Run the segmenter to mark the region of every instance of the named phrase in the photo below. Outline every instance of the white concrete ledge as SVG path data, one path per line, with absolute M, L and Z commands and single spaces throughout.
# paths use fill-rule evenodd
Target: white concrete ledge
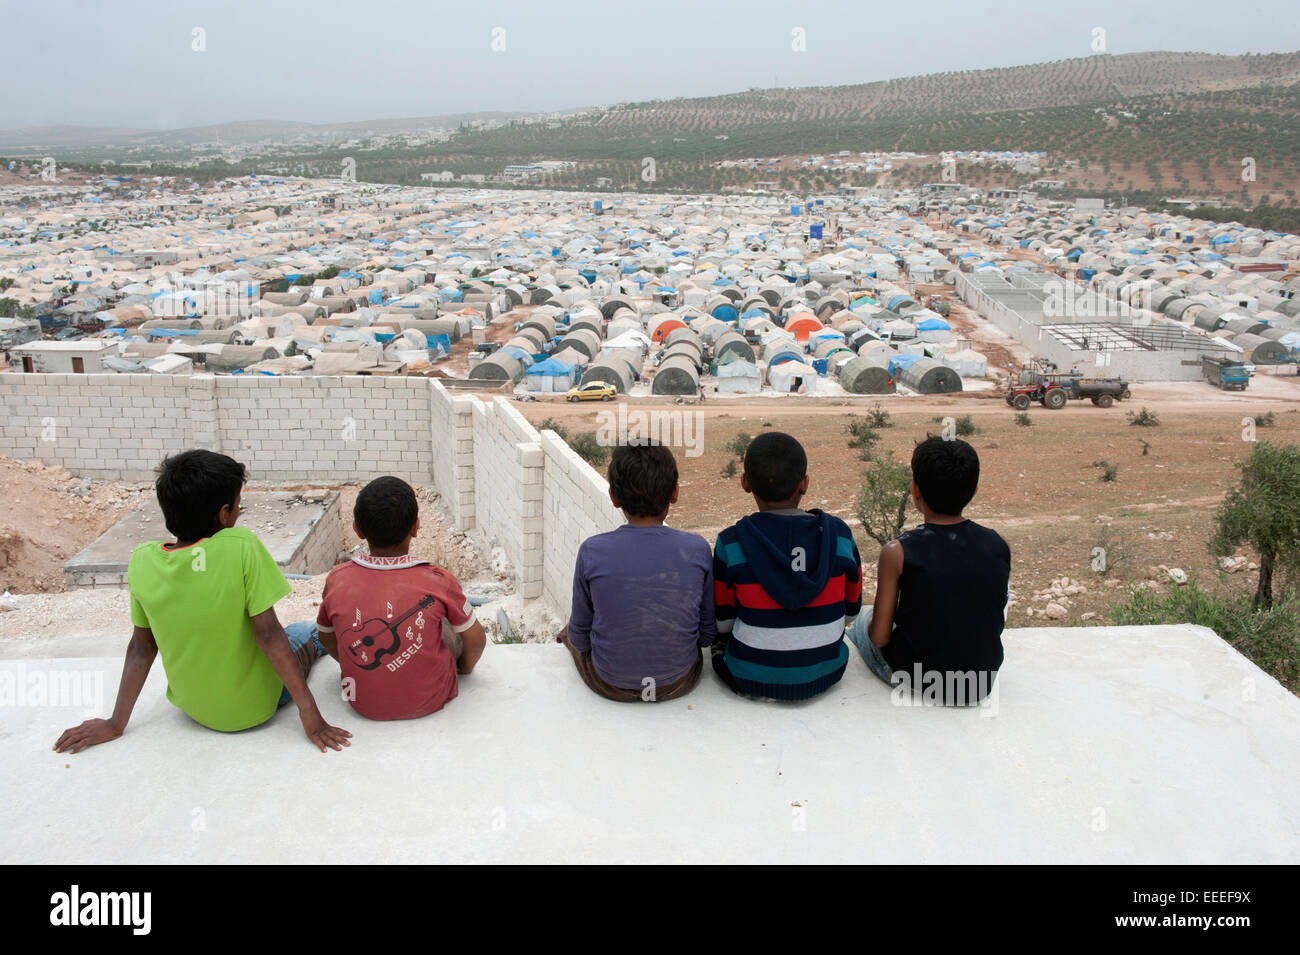
M 1149 627 L 1009 630 L 996 718 L 970 710 L 897 707 L 855 654 L 843 683 L 818 700 L 795 706 L 749 702 L 730 695 L 707 668 L 700 686 L 686 699 L 655 705 L 609 703 L 587 692 L 559 646 L 493 646 L 444 712 L 413 723 L 372 723 L 354 715 L 334 690 L 338 669 L 327 660 L 310 679 L 327 719 L 355 733 L 351 750 L 321 755 L 304 739 L 294 710 L 282 710 L 268 725 L 233 737 L 202 729 L 164 701 L 161 669 L 155 666 L 126 737 L 73 757 L 51 752 L 59 731 L 85 717 L 82 708 L 0 705 L 0 860 L 6 863 L 673 862 L 943 862 L 1296 863 L 1300 852 L 1300 701 L 1205 628 Z M 41 659 L 27 642 L 19 659 L 0 660 L 0 680 L 68 670 L 102 672 L 106 714 L 121 670 L 117 656 Z

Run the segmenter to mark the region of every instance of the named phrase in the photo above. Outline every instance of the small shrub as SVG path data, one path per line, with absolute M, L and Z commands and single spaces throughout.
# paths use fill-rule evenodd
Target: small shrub
M 1271 410 L 1255 417 L 1255 423 L 1257 428 L 1271 427 L 1275 426 L 1275 413 Z
M 548 417 L 538 425 L 538 430 L 552 430 L 563 440 L 568 443 L 570 433 L 568 428 L 552 417 Z
M 1090 554 L 1090 566 L 1093 571 L 1103 576 L 1107 575 L 1121 566 L 1129 563 L 1134 555 L 1130 542 L 1125 538 L 1119 536 L 1111 525 L 1102 525 Z
M 1032 419 L 1028 412 L 1020 412 L 1016 414 L 1015 419 L 1017 425 L 1027 427 L 1032 426 Z
M 1127 417 L 1131 426 L 1154 427 L 1159 425 L 1158 413 L 1148 410 L 1144 405 L 1139 412 L 1128 412 Z
M 753 439 L 753 435 L 743 432 L 734 437 L 728 444 L 724 445 L 724 450 L 728 451 L 737 457 L 743 459 Z
M 1142 446 L 1142 456 L 1148 456 L 1151 446 L 1151 444 L 1145 440 L 1139 439 Z
M 978 434 L 980 431 L 969 414 L 956 419 L 955 425 L 955 429 L 957 436 L 964 437 Z
M 600 443 L 595 432 L 585 432 L 575 436 L 567 442 L 572 449 L 588 463 L 595 467 L 603 466 L 609 459 L 609 449 Z
M 855 448 L 870 451 L 880 439 L 869 420 L 864 418 L 853 418 L 845 425 L 845 432 L 851 437 L 846 445 L 850 448 Z
M 894 425 L 890 414 L 881 405 L 877 404 L 867 412 L 867 420 L 871 428 L 886 428 Z
M 1118 465 L 1113 464 L 1105 460 L 1101 460 L 1093 463 L 1094 467 L 1098 468 L 1102 471 L 1101 480 L 1107 483 L 1112 483 L 1116 480 L 1119 468 Z
M 738 471 L 737 460 L 733 458 L 728 460 L 727 464 L 721 469 L 722 476 L 729 478 L 734 477 Z

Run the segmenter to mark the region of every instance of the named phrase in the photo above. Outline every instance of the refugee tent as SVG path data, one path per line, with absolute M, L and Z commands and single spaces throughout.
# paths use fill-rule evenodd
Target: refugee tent
M 859 356 L 852 358 L 838 366 L 838 375 L 841 386 L 849 393 L 858 394 L 887 394 L 894 393 L 896 389 L 894 379 L 884 362 Z
M 809 365 L 801 361 L 788 361 L 775 365 L 769 365 L 767 371 L 769 384 L 775 392 L 788 393 L 813 393 L 816 389 L 817 372 Z
M 626 352 L 617 352 L 608 357 L 604 357 L 588 366 L 583 372 L 581 384 L 585 385 L 594 381 L 612 384 L 620 394 L 626 394 L 630 392 L 643 366 L 643 359 L 639 356 L 634 357 Z
M 688 357 L 678 354 L 667 357 L 659 366 L 652 379 L 652 394 L 665 395 L 692 395 L 697 393 L 699 388 L 699 374 L 697 368 Z
M 672 313 L 664 313 L 651 318 L 648 325 L 648 330 L 653 341 L 663 341 L 669 333 L 676 329 L 687 327 L 680 317 Z
M 485 380 L 518 382 L 524 373 L 524 363 L 512 350 L 503 347 L 478 363 L 470 369 L 468 377 L 472 379 Z
M 719 364 L 715 372 L 718 392 L 726 394 L 745 394 L 761 392 L 761 380 L 758 367 L 754 362 L 739 358 L 734 359 Z
M 753 348 L 740 334 L 731 331 L 723 334 L 714 342 L 713 355 L 715 360 L 720 361 L 727 355 L 732 354 L 751 362 L 755 360 Z
M 793 335 L 798 341 L 805 342 L 809 339 L 810 335 L 821 330 L 823 326 L 820 320 L 810 313 L 806 312 L 801 312 L 790 317 L 786 322 L 785 330 Z
M 964 349 L 953 353 L 945 353 L 941 359 L 941 363 L 957 372 L 958 375 L 964 378 L 973 378 L 984 377 L 987 372 L 987 357 L 971 349 Z
M 558 357 L 552 356 L 531 366 L 524 372 L 525 384 L 528 391 L 545 393 L 566 392 L 574 385 L 578 377 L 579 366 L 562 360 Z
M 945 366 L 929 358 L 918 358 L 917 360 L 904 364 L 894 365 L 896 378 L 903 385 L 915 392 L 923 394 L 950 393 L 963 391 L 961 377 L 951 368 Z M 911 356 L 898 356 L 893 361 L 898 362 L 903 358 Z

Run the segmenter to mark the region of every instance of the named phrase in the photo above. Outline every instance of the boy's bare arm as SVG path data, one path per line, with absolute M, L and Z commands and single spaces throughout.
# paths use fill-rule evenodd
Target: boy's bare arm
M 903 566 L 903 550 L 900 541 L 893 540 L 882 548 L 878 564 L 876 592 L 868 635 L 873 645 L 880 648 L 889 644 L 898 597 L 898 585 Z
M 252 618 L 256 641 L 290 694 L 299 711 L 306 735 L 323 752 L 329 747 L 338 750 L 350 744 L 351 733 L 343 729 L 331 726 L 325 722 L 307 685 L 300 663 L 291 648 L 287 636 L 272 607 Z
M 476 618 L 470 627 L 460 633 L 462 644 L 462 650 L 457 662 L 457 672 L 463 675 L 471 673 L 484 651 L 487 641 L 485 632 L 481 623 Z
M 118 738 L 123 734 L 157 652 L 157 646 L 150 628 L 135 626 L 126 653 L 113 715 L 108 719 L 89 719 L 75 727 L 64 731 L 54 745 L 54 751 L 76 753 L 90 746 Z

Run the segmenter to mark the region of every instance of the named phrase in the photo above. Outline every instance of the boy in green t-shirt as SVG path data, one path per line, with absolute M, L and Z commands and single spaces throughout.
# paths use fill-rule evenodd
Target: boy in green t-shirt
M 168 530 L 177 537 L 176 543 L 147 542 L 134 550 L 128 568 L 133 633 L 127 651 L 114 712 L 108 720 L 92 719 L 65 731 L 54 745 L 55 752 L 75 752 L 121 736 L 156 655 L 161 654 L 169 700 L 203 726 L 229 733 L 265 723 L 290 698 L 296 703 L 307 737 L 323 751 L 349 745 L 350 732 L 325 723 L 305 680 L 312 664 L 324 652 L 318 641 L 292 643 L 275 615 L 274 606 L 291 588 L 264 545 L 248 530 L 236 527 L 246 468 L 228 456 L 204 450 L 190 450 L 163 460 L 155 487 Z

